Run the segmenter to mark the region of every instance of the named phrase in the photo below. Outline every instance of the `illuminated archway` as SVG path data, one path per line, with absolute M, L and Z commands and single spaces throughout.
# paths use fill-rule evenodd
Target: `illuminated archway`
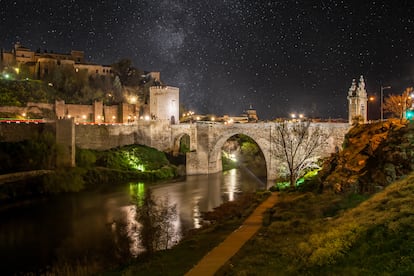
M 269 175 L 269 171 L 270 167 L 269 165 L 270 159 L 269 154 L 266 155 L 264 150 L 266 141 L 261 141 L 263 140 L 244 133 L 236 132 L 234 133 L 227 133 L 223 135 L 217 139 L 213 148 L 209 154 L 209 168 L 213 171 L 222 171 L 222 149 L 225 143 L 230 139 L 235 136 L 240 135 L 244 135 L 250 138 L 258 147 L 264 160 L 265 166 L 266 176 Z

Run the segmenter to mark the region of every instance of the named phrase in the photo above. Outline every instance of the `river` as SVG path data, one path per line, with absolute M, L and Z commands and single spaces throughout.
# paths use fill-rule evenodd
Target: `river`
M 97 268 L 114 266 L 129 258 L 138 255 L 142 250 L 137 232 L 138 225 L 135 219 L 135 209 L 132 203 L 134 197 L 141 196 L 148 185 L 152 188 L 153 194 L 157 199 L 166 200 L 177 208 L 177 217 L 174 223 L 175 238 L 177 242 L 187 230 L 200 227 L 201 223 L 201 213 L 211 210 L 226 201 L 233 200 L 242 192 L 248 192 L 255 191 L 258 187 L 264 188 L 265 184 L 247 171 L 241 170 L 231 170 L 226 172 L 210 175 L 189 176 L 183 181 L 158 184 L 146 184 L 142 182 L 132 182 L 99 190 L 63 195 L 36 201 L 25 205 L 4 210 L 0 212 L 0 268 L 3 276 L 18 273 L 51 271 L 60 272 L 90 269 L 92 271 Z

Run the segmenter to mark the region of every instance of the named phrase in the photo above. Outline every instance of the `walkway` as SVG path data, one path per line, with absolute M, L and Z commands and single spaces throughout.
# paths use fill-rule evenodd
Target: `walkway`
M 200 262 L 187 273 L 186 276 L 214 275 L 232 256 L 236 254 L 245 243 L 262 227 L 263 213 L 266 209 L 273 207 L 277 201 L 277 197 L 278 193 L 273 193 L 270 197 L 255 209 L 253 213 L 249 216 L 239 228 L 232 233 L 220 244 L 202 258 Z

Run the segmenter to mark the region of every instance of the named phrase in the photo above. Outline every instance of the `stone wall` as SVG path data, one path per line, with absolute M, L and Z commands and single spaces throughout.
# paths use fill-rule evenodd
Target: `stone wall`
M 123 125 L 119 124 L 111 125 L 88 125 L 79 124 L 75 126 L 75 142 L 77 147 L 86 149 L 105 150 L 121 146 L 135 144 L 136 140 L 137 130 L 137 125 Z
M 34 116 L 36 118 L 41 118 L 50 117 L 50 114 L 53 113 L 53 109 L 54 105 L 45 103 L 40 104 L 29 102 L 25 107 L 9 106 L 0 106 L 0 113 L 2 113 L 6 114 L 10 117 L 25 117 L 30 119 L 30 116 Z M 48 114 L 44 114 L 45 112 L 46 110 Z
M 71 119 L 62 119 L 56 121 L 56 142 L 60 150 L 57 153 L 56 166 L 60 168 L 65 167 L 75 167 L 76 163 L 75 158 L 76 149 L 75 144 L 75 127 L 73 118 Z
M 92 122 L 93 118 L 94 118 L 93 114 L 94 110 L 92 105 L 81 105 L 71 104 L 67 104 L 65 105 L 66 109 L 66 118 L 72 118 L 77 122 Z
M 56 127 L 54 122 L 52 123 L 0 123 L 0 142 L 17 142 L 25 140 L 33 139 L 46 132 L 50 132 L 55 134 Z

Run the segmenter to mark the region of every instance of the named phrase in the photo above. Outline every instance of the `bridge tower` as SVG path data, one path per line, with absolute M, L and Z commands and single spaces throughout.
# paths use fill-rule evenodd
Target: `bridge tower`
M 368 101 L 367 94 L 365 87 L 365 82 L 363 77 L 361 74 L 358 84 L 357 84 L 355 79 L 353 79 L 351 86 L 349 89 L 347 98 L 349 102 L 348 108 L 349 112 L 349 124 L 352 124 L 357 117 L 359 121 L 365 123 L 367 122 L 367 105 Z

